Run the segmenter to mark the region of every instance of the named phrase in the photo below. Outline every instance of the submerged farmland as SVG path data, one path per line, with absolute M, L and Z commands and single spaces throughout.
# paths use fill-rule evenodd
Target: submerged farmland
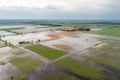
M 33 25 L 29 24 L 25 25 L 25 24 L 15 25 L 11 25 L 6 27 L 1 27 L 0 32 L 0 80 L 119 80 L 120 78 L 119 73 L 120 75 L 120 70 L 119 66 L 120 62 L 119 63 L 120 57 L 120 46 L 119 27 L 120 25 L 112 24 L 113 25 L 107 24 L 83 24 L 69 23 L 71 24 L 65 23 L 61 23 L 61 26 L 50 26 L 46 24 L 47 25 Z

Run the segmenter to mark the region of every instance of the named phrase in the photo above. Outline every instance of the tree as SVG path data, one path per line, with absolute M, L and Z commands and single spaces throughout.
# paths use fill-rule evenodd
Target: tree
M 1 34 L 0 36 L 0 41 L 1 39 Z
M 6 47 L 8 44 L 6 40 L 5 43 Z
M 8 46 L 13 46 L 10 42 L 6 44 L 8 44 Z
M 14 80 L 14 76 L 12 76 L 11 75 L 10 80 Z

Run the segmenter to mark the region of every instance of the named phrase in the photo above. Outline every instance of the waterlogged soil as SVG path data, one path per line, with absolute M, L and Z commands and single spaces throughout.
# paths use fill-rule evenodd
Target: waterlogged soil
M 39 80 L 37 79 L 42 80 L 66 80 L 64 78 L 66 77 L 64 76 L 65 74 L 76 78 L 76 80 L 91 80 L 80 75 L 75 73 L 76 72 L 73 72 L 68 69 L 63 68 L 52 64 L 49 65 L 47 65 L 41 68 L 39 68 L 30 72 L 26 74 L 26 76 L 25 80 Z
M 106 64 L 103 64 L 99 63 L 86 59 L 82 58 L 82 60 L 85 64 L 86 63 L 90 65 L 93 65 L 101 67 L 103 69 L 100 71 L 100 75 L 101 73 L 104 77 L 104 79 L 102 80 L 119 80 L 120 79 L 120 75 L 118 74 L 120 74 L 120 70 L 112 67 Z M 108 76 L 109 76 L 109 77 L 108 78 Z

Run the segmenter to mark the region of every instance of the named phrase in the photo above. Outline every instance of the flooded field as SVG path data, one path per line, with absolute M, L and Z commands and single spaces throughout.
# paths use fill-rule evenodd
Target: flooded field
M 5 36 L 14 35 L 15 33 L 4 31 L 0 31 L 0 36 Z
M 0 48 L 0 58 L 1 56 L 0 61 L 3 62 L 8 62 L 14 58 L 16 57 L 16 55 L 20 54 L 25 53 L 25 52 L 18 48 L 5 47 L 1 47 L 3 48 Z
M 4 65 L 0 65 L 0 79 L 3 80 L 10 80 L 11 76 L 15 76 L 16 77 L 22 73 L 18 68 L 10 63 L 8 63 Z
M 39 77 L 39 80 L 119 80 L 120 69 L 119 67 L 120 53 L 119 55 L 120 49 L 120 38 L 116 36 L 108 36 L 98 35 L 97 32 L 101 32 L 104 28 L 91 28 L 91 31 L 75 31 L 70 29 L 75 29 L 75 25 L 73 28 L 65 28 L 69 30 L 65 31 L 61 31 L 58 27 L 51 27 L 39 25 L 10 25 L 5 28 L 0 30 L 1 39 L 0 44 L 0 80 L 11 80 L 9 79 L 16 80 L 37 80 Z M 111 77 L 106 77 L 109 76 Z
M 6 42 L 0 41 L 0 47 L 2 47 L 6 46 L 5 43 Z
M 59 47 L 55 46 L 57 44 L 61 45 L 65 45 L 72 48 L 70 51 L 73 50 L 74 51 L 78 51 L 94 46 L 94 45 L 99 43 L 101 42 L 97 40 L 96 37 L 98 35 L 90 34 L 80 34 L 75 36 L 78 36 L 76 37 L 64 37 L 60 39 L 46 42 L 40 43 L 40 44 L 50 47 L 62 50 L 65 50 Z
M 49 34 L 56 33 L 58 32 L 45 31 L 47 32 L 43 32 L 31 33 L 19 35 L 16 35 L 4 37 L 1 39 L 6 40 L 9 42 L 10 42 L 15 45 L 18 45 L 20 41 L 28 41 L 32 43 L 33 41 L 34 43 L 39 40 L 42 41 L 51 39 L 51 37 L 46 36 Z
M 49 31 L 53 29 L 57 29 L 55 28 L 51 28 L 47 27 L 47 28 L 44 26 L 38 26 L 40 27 L 34 26 L 36 27 L 25 27 L 24 29 L 16 30 L 11 30 L 18 33 L 27 33 L 36 32 L 40 32 Z

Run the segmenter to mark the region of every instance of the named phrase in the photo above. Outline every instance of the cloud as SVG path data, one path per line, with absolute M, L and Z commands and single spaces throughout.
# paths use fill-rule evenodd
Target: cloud
M 19 8 L 23 7 L 21 8 L 37 8 L 35 7 L 40 8 L 45 8 L 45 7 L 49 9 L 50 9 L 53 8 L 51 9 L 58 7 L 64 10 L 76 10 L 77 8 L 90 9 L 95 9 L 99 6 L 95 5 L 98 3 L 106 3 L 104 4 L 109 3 L 109 0 L 98 0 L 100 1 L 92 0 L 0 0 L 0 7 L 12 8 L 16 7 L 17 8 L 21 7 Z
M 120 4 L 119 6 L 120 0 L 0 0 L 0 19 L 2 14 L 2 16 L 5 15 L 10 16 L 10 17 L 15 15 L 15 17 L 19 17 L 20 16 L 24 18 L 26 17 L 33 18 L 58 18 L 56 17 L 61 18 L 83 18 L 92 17 L 90 18 L 96 17 L 94 18 L 103 17 L 104 15 L 104 18 L 106 14 L 108 17 L 110 13 L 110 17 L 113 13 L 114 16 L 116 13 L 120 13 L 119 8 L 120 10 Z M 13 13 L 11 14 L 8 13 Z
M 45 7 L 47 8 L 45 9 L 59 9 L 61 8 L 56 6 L 50 5 L 49 5 Z

